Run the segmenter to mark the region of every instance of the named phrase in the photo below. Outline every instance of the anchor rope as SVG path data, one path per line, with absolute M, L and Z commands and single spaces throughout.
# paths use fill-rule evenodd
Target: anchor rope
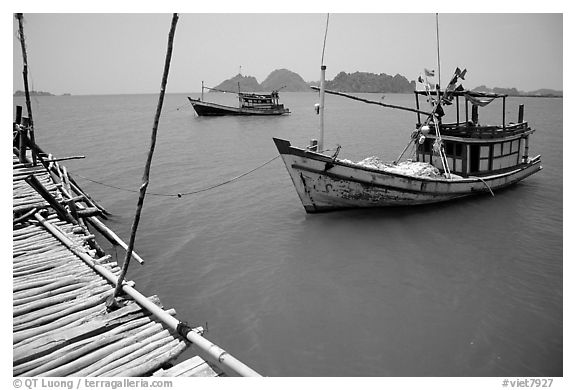
M 211 190 L 233 182 L 242 178 L 269 164 L 270 163 L 280 157 L 280 155 L 278 155 L 250 170 L 225 181 L 196 190 L 188 192 L 180 193 L 161 193 L 147 192 L 148 195 L 168 197 L 179 197 L 185 196 L 192 195 Z M 140 191 L 116 186 L 86 177 L 77 173 L 72 174 L 79 177 L 83 179 L 103 186 L 120 190 L 127 192 L 132 192 L 137 193 Z

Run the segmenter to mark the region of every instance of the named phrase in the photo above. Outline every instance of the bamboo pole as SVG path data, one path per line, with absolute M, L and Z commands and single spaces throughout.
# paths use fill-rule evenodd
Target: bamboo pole
M 114 245 L 119 245 L 126 250 L 128 249 L 128 245 L 113 231 L 109 228 L 97 218 L 94 216 L 86 218 L 88 222 Z M 141 264 L 144 264 L 144 260 L 134 251 L 132 251 L 131 256 L 137 261 Z
M 29 89 L 28 82 L 28 64 L 25 41 L 24 33 L 23 28 L 23 14 L 18 12 L 15 16 L 19 23 L 19 38 L 21 45 L 23 61 L 23 76 L 25 91 L 27 109 L 28 113 L 30 133 L 30 139 L 33 145 L 35 144 L 34 135 L 34 129 L 32 112 Z M 36 156 L 32 152 L 33 164 L 36 165 Z
M 136 212 L 133 223 L 128 247 L 120 276 L 119 277 L 112 298 L 109 303 L 112 309 L 116 304 L 115 299 L 121 291 L 123 282 L 129 266 L 139 222 L 146 192 L 149 182 L 149 175 L 156 142 L 157 133 L 165 92 L 169 72 L 173 46 L 173 42 L 176 26 L 178 19 L 178 14 L 173 14 L 171 26 L 168 39 L 168 44 L 159 98 L 152 131 L 150 148 L 147 159 L 142 180 Z
M 78 376 L 77 372 L 98 363 L 102 359 L 115 350 L 125 343 L 125 339 L 131 333 L 125 333 L 133 324 L 125 324 L 103 335 L 101 335 L 89 344 L 71 353 L 72 358 L 67 354 L 59 357 L 58 361 L 52 362 L 40 367 L 34 372 L 27 373 L 27 375 L 50 376 L 67 376 L 71 375 Z M 161 324 L 156 327 L 152 326 L 148 328 L 148 333 L 161 331 Z
M 138 361 L 138 364 L 133 364 L 132 368 L 120 372 L 116 376 L 129 377 L 135 376 L 137 377 L 146 375 L 162 366 L 166 362 L 173 360 L 182 353 L 187 346 L 185 342 L 177 340 L 174 340 L 165 346 L 158 349 L 152 357 L 147 357 Z
M 74 359 L 81 359 L 95 349 L 103 346 L 108 342 L 118 341 L 122 342 L 122 338 L 149 328 L 153 325 L 148 317 L 144 317 L 119 326 L 111 330 L 82 339 L 73 342 L 31 361 L 23 363 L 13 369 L 26 374 L 26 376 L 41 375 L 46 376 L 48 371 L 61 368 L 71 361 L 75 363 Z
M 50 323 L 31 329 L 13 333 L 13 341 L 14 345 L 25 345 L 39 338 L 47 337 L 54 333 L 63 331 L 77 327 L 107 313 L 104 302 L 102 304 L 82 310 Z
M 20 297 L 16 295 L 13 295 L 13 307 L 16 307 L 28 304 L 34 303 L 38 300 L 43 300 L 47 298 L 53 297 L 60 296 L 66 293 L 73 292 L 77 292 L 89 287 L 92 283 L 86 283 L 75 281 L 73 276 L 67 280 L 63 281 L 58 288 L 48 290 L 32 294 L 26 297 Z M 59 281 L 55 283 L 59 283 Z
M 76 221 L 68 211 L 63 207 L 60 204 L 46 189 L 41 183 L 34 175 L 30 175 L 24 180 L 37 191 L 50 205 L 59 215 L 63 219 L 71 223 L 76 223 Z
M 170 340 L 170 337 L 165 337 L 159 338 L 150 338 L 140 341 L 135 345 L 124 348 L 121 352 L 124 356 L 89 375 L 90 376 L 116 376 L 126 368 L 125 365 L 143 357 L 147 357 L 148 354 L 153 352 L 174 339 Z
M 348 94 L 340 92 L 328 90 L 326 90 L 323 92 L 330 94 L 336 95 L 363 102 L 365 103 L 379 105 L 384 107 L 402 110 L 423 114 L 428 116 L 432 116 L 432 113 L 406 107 L 388 104 L 383 103 L 362 98 Z M 315 90 L 319 90 L 319 88 L 315 86 L 310 87 Z
M 72 301 L 80 294 L 84 294 L 89 288 L 91 293 L 96 293 L 108 289 L 109 286 L 103 287 L 103 284 L 107 283 L 106 281 L 102 280 L 87 285 L 65 289 L 59 293 L 55 293 L 49 292 L 45 297 L 31 297 L 35 299 L 18 305 L 13 305 L 13 316 L 18 316 L 29 313 L 36 310 L 42 309 L 61 303 Z
M 146 319 L 145 323 L 151 321 L 138 305 L 133 303 L 125 310 L 114 316 L 108 315 L 94 317 L 91 321 L 82 323 L 75 327 L 62 330 L 58 329 L 33 342 L 28 343 L 20 348 L 15 348 L 15 355 L 18 354 L 22 356 L 37 355 L 50 353 L 79 340 L 89 339 L 99 335 L 104 335 L 112 330 L 114 334 L 123 329 L 131 329 L 138 326 L 142 319 Z

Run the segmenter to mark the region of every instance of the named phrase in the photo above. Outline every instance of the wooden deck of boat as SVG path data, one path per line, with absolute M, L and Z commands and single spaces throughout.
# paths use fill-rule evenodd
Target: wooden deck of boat
M 170 368 L 172 363 L 191 343 L 176 332 L 171 331 L 137 303 L 126 296 L 119 299 L 122 307 L 114 311 L 107 311 L 106 300 L 113 293 L 114 285 L 99 273 L 98 269 L 105 269 L 117 276 L 121 272 L 118 264 L 107 255 L 99 255 L 94 246 L 94 237 L 83 223 L 73 223 L 54 211 L 46 200 L 24 179 L 34 176 L 57 202 L 78 202 L 78 207 L 83 207 L 77 196 L 71 200 L 65 180 L 61 182 L 42 165 L 33 166 L 20 162 L 15 149 L 13 159 L 13 210 L 15 221 L 13 228 L 13 376 L 20 376 L 171 376 L 222 376 L 221 370 L 197 356 Z M 68 241 L 67 245 L 49 229 L 57 229 Z M 93 259 L 92 265 L 79 255 L 78 250 Z M 153 295 L 150 300 L 162 308 L 159 298 Z M 175 316 L 175 310 L 170 308 L 169 313 Z M 197 327 L 195 331 L 202 333 L 202 327 Z

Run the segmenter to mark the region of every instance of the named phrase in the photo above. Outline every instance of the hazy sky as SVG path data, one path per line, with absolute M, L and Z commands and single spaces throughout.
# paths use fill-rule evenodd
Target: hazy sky
M 91 94 L 158 93 L 161 79 L 171 18 L 171 14 L 41 14 L 25 13 L 25 31 L 32 88 L 54 93 Z M 286 68 L 299 74 L 307 81 L 318 80 L 326 18 L 326 13 L 269 13 L 265 14 L 215 13 L 196 14 L 182 13 L 178 22 L 167 93 L 200 91 L 202 79 L 207 86 L 213 86 L 239 73 L 254 76 L 260 82 L 275 69 Z M 469 69 L 464 86 L 513 87 L 526 91 L 542 88 L 563 89 L 563 14 L 477 14 L 439 13 L 439 25 L 442 85 L 446 84 L 456 66 Z M 437 68 L 435 14 L 331 13 L 325 53 L 328 80 L 341 71 L 350 72 L 361 71 L 394 75 L 398 73 L 414 81 L 424 68 Z M 16 33 L 18 23 L 13 21 L 13 90 L 23 89 L 21 50 Z

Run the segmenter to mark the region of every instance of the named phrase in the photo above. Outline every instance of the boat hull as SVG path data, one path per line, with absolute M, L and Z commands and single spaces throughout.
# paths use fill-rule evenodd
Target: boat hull
M 442 202 L 459 198 L 498 190 L 518 182 L 542 169 L 539 156 L 506 172 L 480 178 L 473 177 L 453 179 L 418 177 L 378 170 L 347 163 L 331 157 L 291 146 L 289 141 L 273 138 L 290 175 L 293 183 L 307 213 L 321 212 L 340 209 L 419 205 Z
M 188 98 L 194 109 L 199 116 L 214 116 L 237 115 L 260 115 L 264 116 L 289 114 L 289 109 L 282 107 L 267 109 L 248 108 L 244 107 L 242 108 L 222 105 L 214 103 L 199 101 L 201 100 Z

